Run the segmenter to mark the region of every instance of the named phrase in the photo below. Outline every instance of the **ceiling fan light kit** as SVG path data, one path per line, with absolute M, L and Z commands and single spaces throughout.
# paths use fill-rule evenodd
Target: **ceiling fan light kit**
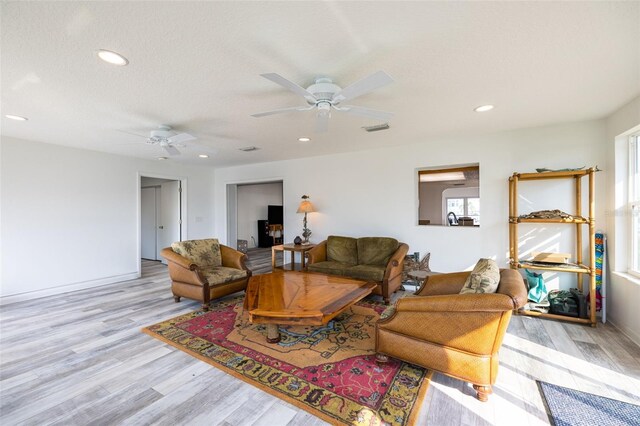
M 388 120 L 392 117 L 394 113 L 373 110 L 365 107 L 346 105 L 341 105 L 342 102 L 350 100 L 368 93 L 392 83 L 393 79 L 383 71 L 379 71 L 348 86 L 344 89 L 334 83 L 332 79 L 325 77 L 316 78 L 313 84 L 306 89 L 275 73 L 260 74 L 265 78 L 303 97 L 309 106 L 290 107 L 253 114 L 251 115 L 257 118 L 265 116 L 296 111 L 307 111 L 317 109 L 316 120 L 316 132 L 324 132 L 328 130 L 328 122 L 332 110 L 343 112 L 383 121 Z

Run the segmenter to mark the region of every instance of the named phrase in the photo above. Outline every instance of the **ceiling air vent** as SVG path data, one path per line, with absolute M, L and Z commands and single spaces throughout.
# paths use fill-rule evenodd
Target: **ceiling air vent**
M 255 151 L 261 149 L 255 146 L 249 146 L 247 147 L 239 148 L 240 151 L 248 152 Z
M 366 131 L 369 132 L 373 132 L 377 131 L 386 130 L 390 128 L 389 124 L 387 123 L 386 123 L 378 125 L 361 127 Z

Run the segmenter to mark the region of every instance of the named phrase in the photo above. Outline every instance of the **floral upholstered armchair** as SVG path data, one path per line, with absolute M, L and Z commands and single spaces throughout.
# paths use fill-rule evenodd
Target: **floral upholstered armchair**
M 251 274 L 245 264 L 247 256 L 243 253 L 219 243 L 217 239 L 201 239 L 176 242 L 161 251 L 161 255 L 168 261 L 169 272 L 172 282 L 172 291 L 175 301 L 179 303 L 181 296 L 200 301 L 204 310 L 208 309 L 211 300 L 246 289 L 247 284 Z

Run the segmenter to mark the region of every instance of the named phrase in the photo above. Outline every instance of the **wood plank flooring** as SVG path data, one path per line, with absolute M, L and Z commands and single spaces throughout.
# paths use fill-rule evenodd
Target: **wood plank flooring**
M 0 313 L 0 423 L 4 425 L 147 425 L 297 425 L 312 426 L 326 424 L 314 416 L 140 332 L 142 327 L 200 308 L 198 303 L 185 299 L 180 303 L 173 303 L 166 267 L 158 262 L 143 261 L 143 278 L 101 287 L 2 306 Z M 497 425 L 518 423 L 536 425 L 549 423 L 535 380 L 542 380 L 621 400 L 640 404 L 640 348 L 609 324 L 595 328 L 527 317 L 513 317 L 503 345 L 497 385 L 488 403 L 477 402 L 470 385 L 435 373 L 417 424 L 444 425 Z M 250 266 L 256 273 L 270 271 L 270 249 L 250 250 Z

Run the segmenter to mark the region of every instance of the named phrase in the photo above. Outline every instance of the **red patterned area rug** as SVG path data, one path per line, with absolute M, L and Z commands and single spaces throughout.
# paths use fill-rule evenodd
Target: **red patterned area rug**
M 383 365 L 375 363 L 375 323 L 388 307 L 378 302 L 366 299 L 359 302 L 322 327 L 280 326 L 281 341 L 276 344 L 266 343 L 266 326 L 250 323 L 242 307 L 243 297 L 232 297 L 213 304 L 209 312 L 197 311 L 144 328 L 144 332 L 219 368 L 228 373 L 307 411 L 324 420 L 334 424 L 365 425 L 414 425 L 432 374 L 424 369 L 393 359 Z

